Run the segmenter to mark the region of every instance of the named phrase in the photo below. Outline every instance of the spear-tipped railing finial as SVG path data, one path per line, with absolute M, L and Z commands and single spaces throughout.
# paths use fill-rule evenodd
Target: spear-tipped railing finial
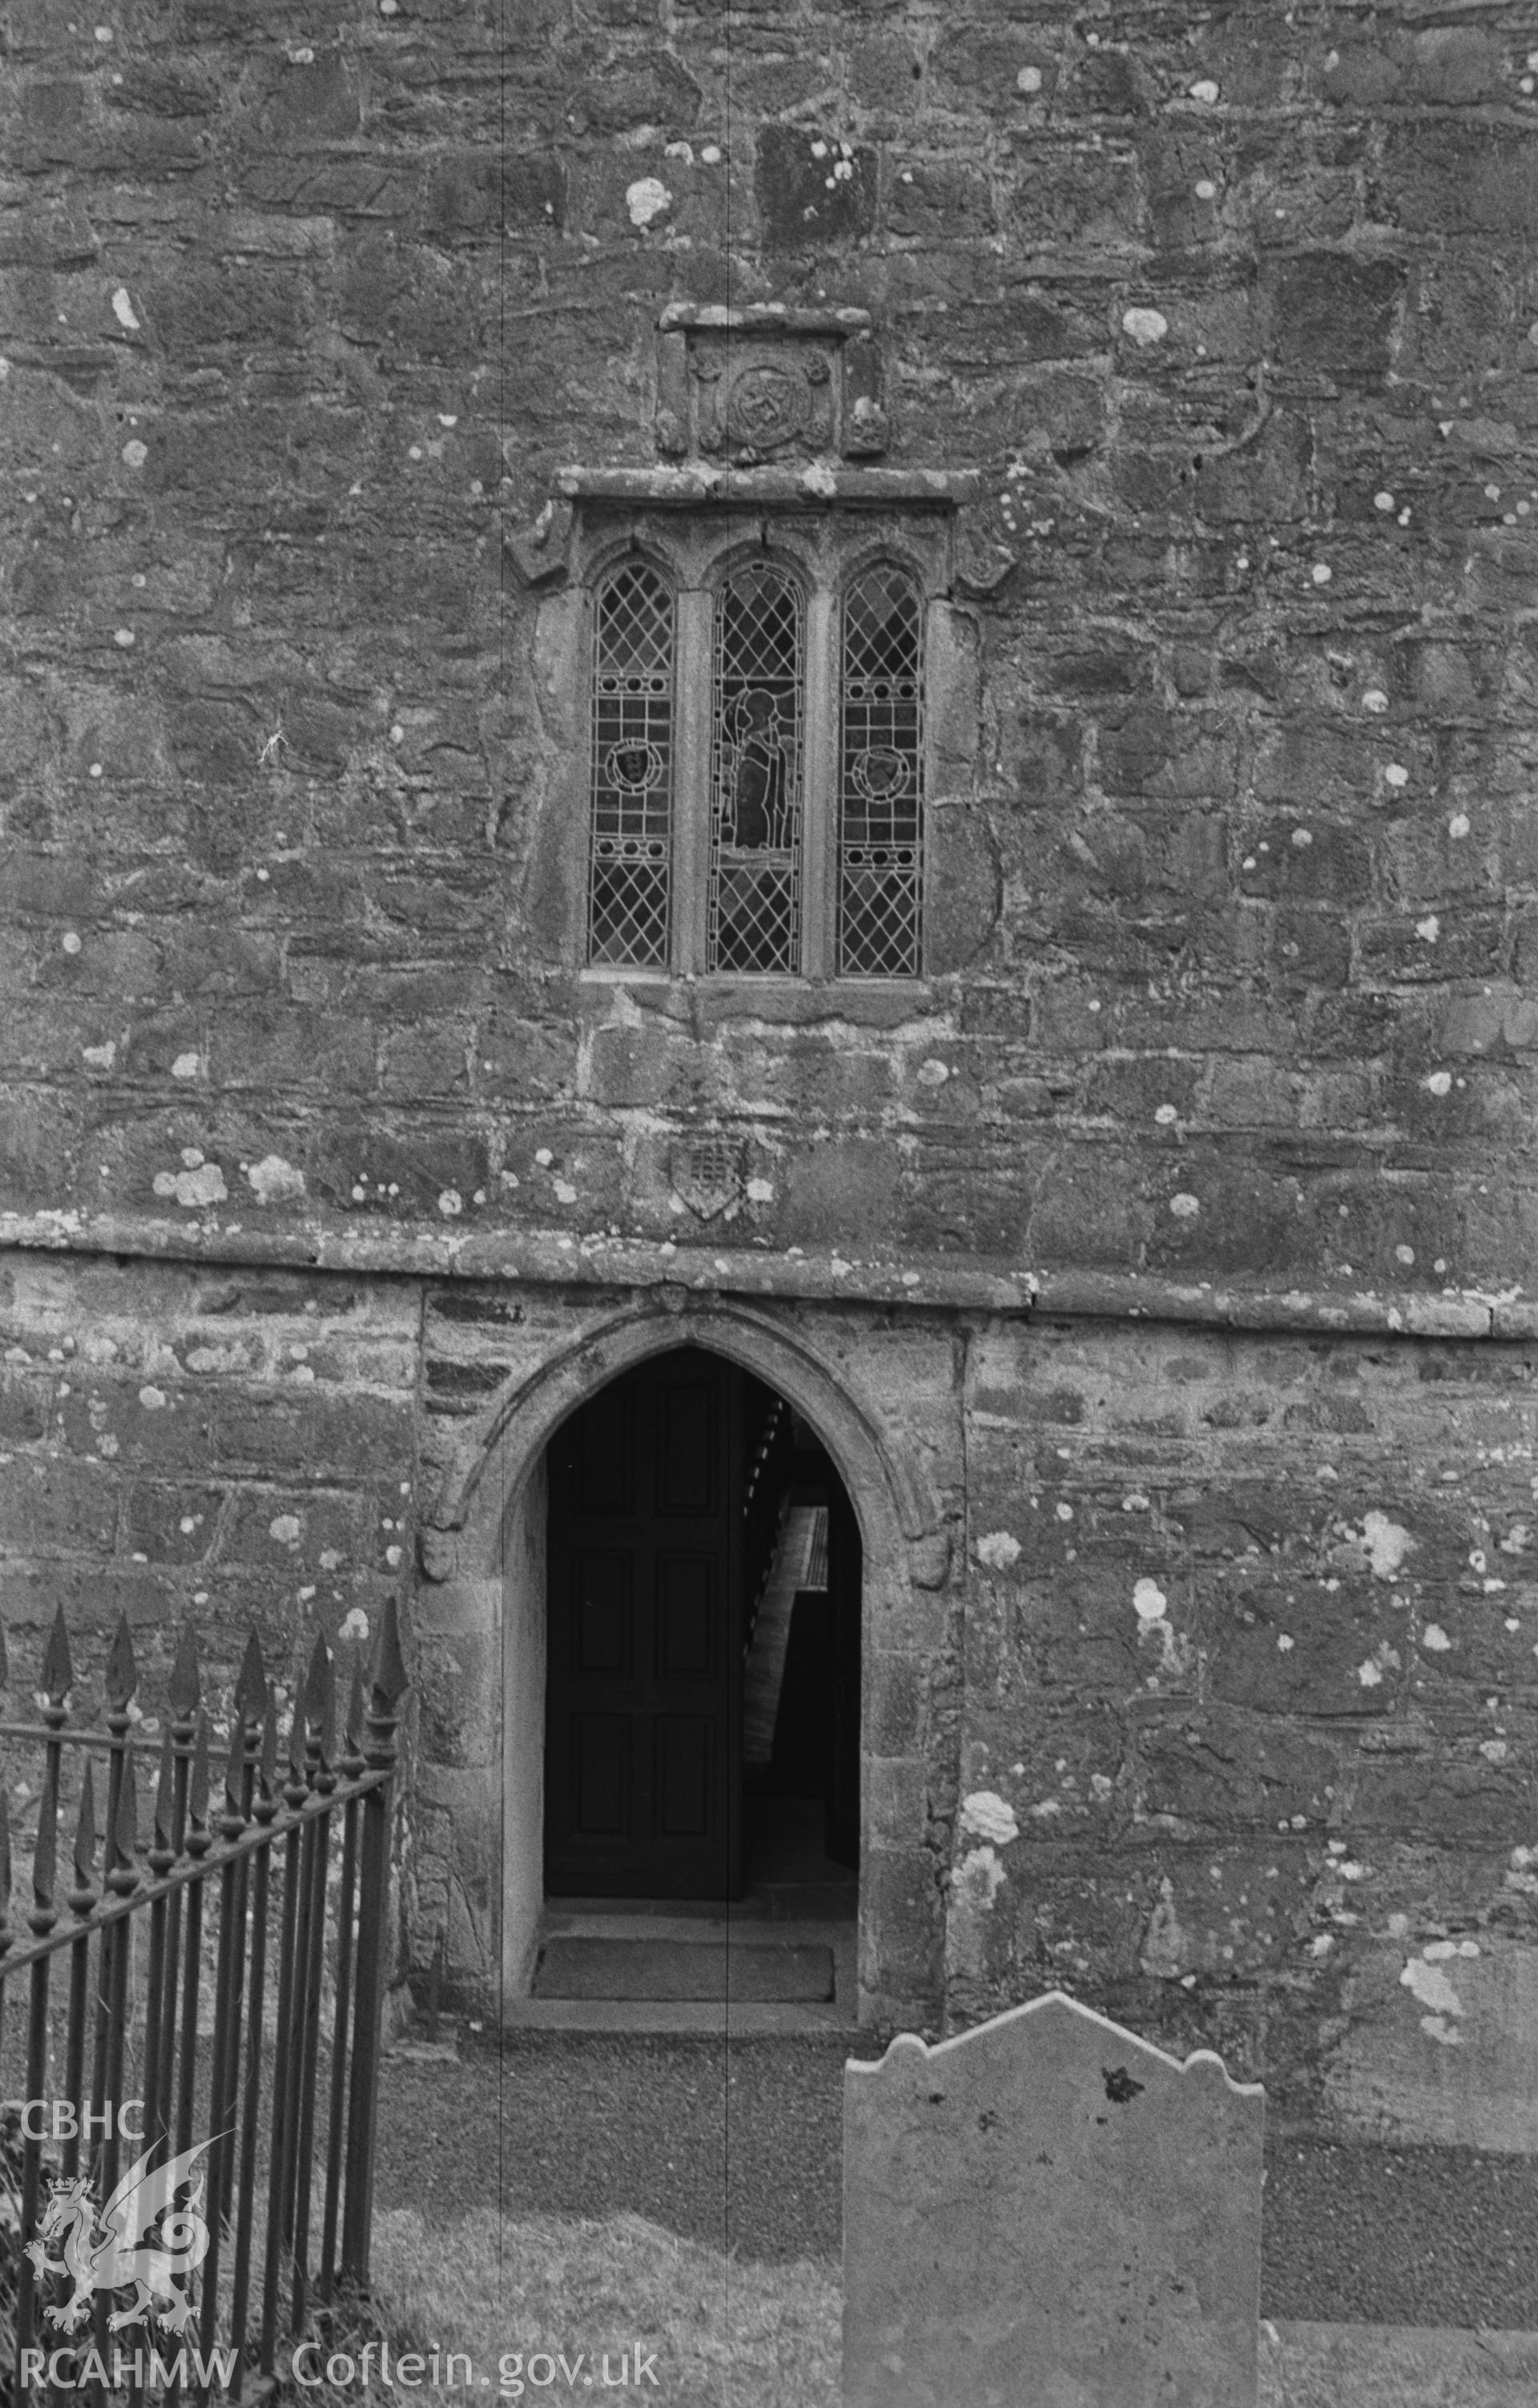
M 276 1691 L 272 1684 L 268 1682 L 261 1734 L 260 1753 L 258 1759 L 258 1819 L 267 1821 L 276 1808 L 279 1740 Z
M 371 1767 L 384 1768 L 394 1765 L 400 1702 L 410 1685 L 399 1635 L 396 1602 L 392 1595 L 387 1597 L 380 1620 L 369 1670 L 365 1758 Z
M 122 1612 L 119 1618 L 106 1667 L 105 1685 L 110 1721 L 116 1715 L 126 1716 L 126 1710 L 138 1685 L 138 1674 L 131 1631 L 126 1613 Z
M 67 1631 L 62 1605 L 57 1610 L 45 1650 L 40 1677 L 41 1692 L 47 1702 L 44 1709 L 46 1718 L 50 1722 L 63 1722 L 67 1699 L 74 1684 L 74 1675 Z
M 168 1698 L 175 1720 L 190 1727 L 200 1705 L 201 1674 L 195 1629 L 189 1616 L 182 1622 L 168 1684 Z
M 249 1726 L 259 1723 L 265 1712 L 267 1698 L 267 1684 L 261 1644 L 256 1631 L 252 1627 L 248 1636 L 235 1692 L 236 1712 L 240 1721 Z

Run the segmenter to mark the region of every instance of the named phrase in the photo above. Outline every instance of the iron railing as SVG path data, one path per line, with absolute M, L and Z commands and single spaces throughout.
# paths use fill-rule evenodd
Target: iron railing
M 183 1627 L 170 1675 L 148 1847 L 139 1841 L 141 1769 L 148 1748 L 134 1704 L 138 1674 L 126 1618 L 120 1622 L 106 1667 L 105 1731 L 69 1727 L 74 1670 L 62 1611 L 53 1623 L 37 1684 L 38 1722 L 0 1722 L 0 2060 L 22 2091 L 5 2103 L 20 2196 L 9 2202 L 20 2245 L 13 2272 L 15 2399 L 59 2386 L 140 2397 L 267 2388 L 277 2374 L 280 2337 L 304 2332 L 319 2303 L 367 2283 L 391 1842 L 391 1794 L 405 1674 L 393 1603 L 383 1611 L 367 1674 L 355 1663 L 338 1746 L 334 1659 L 318 1638 L 280 1752 L 278 1705 L 254 1630 L 248 1641 L 229 1717 L 221 1799 L 212 1800 L 211 1731 L 192 1626 Z M 37 1802 L 24 1939 L 11 1919 L 11 1784 L 41 1756 L 40 1783 L 17 1784 Z M 26 1976 L 25 2027 L 20 2064 L 4 2017 Z M 73 1872 L 60 1894 L 59 1830 L 74 1809 Z M 105 1817 L 97 1829 L 97 1769 L 105 1755 Z

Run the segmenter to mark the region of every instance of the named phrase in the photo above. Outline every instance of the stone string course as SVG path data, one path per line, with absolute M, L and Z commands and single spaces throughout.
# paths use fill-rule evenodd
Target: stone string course
M 524 1381 L 625 1314 L 751 1307 L 825 1362 L 931 1481 L 936 1526 L 913 1536 L 912 1597 L 870 1634 L 863 1976 L 870 2013 L 965 2020 L 1060 1981 L 1172 2048 L 1212 2043 L 1298 2115 L 1332 2127 L 1536 2147 L 1517 2041 L 1538 1988 L 1532 1547 L 1537 883 L 1531 595 L 1538 556 L 1538 25 L 1519 7 L 818 7 L 421 0 L 130 0 L 89 11 L 38 0 L 0 21 L 0 1586 L 21 1646 L 51 1608 L 135 1619 L 152 1689 L 189 1604 L 221 1648 L 254 1612 L 280 1661 L 402 1595 L 418 1680 L 405 1895 L 419 1951 L 446 1916 L 467 1984 L 495 1965 L 496 1600 L 424 1569 L 453 1556 L 451 1499 Z M 583 700 L 562 686 L 562 478 L 654 471 L 655 322 L 668 304 L 867 309 L 884 359 L 885 474 L 967 477 L 949 610 L 959 692 L 935 738 L 925 981 L 862 990 L 584 979 L 569 799 Z M 742 1144 L 754 1197 L 703 1226 L 673 1192 L 674 1147 L 704 1132 Z

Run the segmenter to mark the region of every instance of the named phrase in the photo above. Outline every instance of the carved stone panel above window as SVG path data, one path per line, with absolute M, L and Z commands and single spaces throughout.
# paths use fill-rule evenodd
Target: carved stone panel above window
M 659 452 L 674 456 L 695 456 L 740 467 L 821 456 L 870 457 L 886 448 L 887 425 L 879 397 L 876 347 L 867 313 L 855 308 L 819 312 L 766 306 L 734 309 L 675 305 L 665 311 L 659 323 L 656 436 Z

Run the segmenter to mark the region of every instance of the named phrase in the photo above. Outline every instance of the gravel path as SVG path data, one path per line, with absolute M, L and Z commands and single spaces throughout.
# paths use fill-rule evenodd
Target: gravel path
M 678 2232 L 763 2259 L 837 2256 L 841 2243 L 840 2145 L 844 2035 L 744 2040 L 725 2046 L 709 2037 L 519 2032 L 451 2063 L 388 2058 L 382 2086 L 378 2200 L 446 2219 L 499 2196 L 510 2215 L 532 2209 L 590 2215 L 631 2208 Z M 1275 2318 L 1538 2329 L 1538 2164 L 1469 2150 L 1337 2145 L 1276 2137 L 1269 2143 L 1261 2312 Z

